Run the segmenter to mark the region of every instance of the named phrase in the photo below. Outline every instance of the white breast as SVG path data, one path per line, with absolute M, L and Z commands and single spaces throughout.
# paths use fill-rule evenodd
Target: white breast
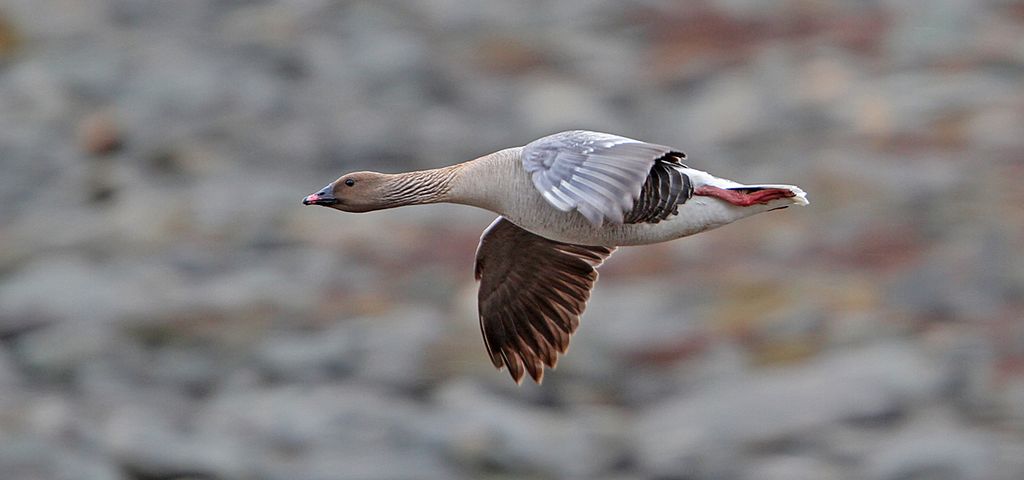
M 765 206 L 737 207 L 720 200 L 708 197 L 694 197 L 679 207 L 679 213 L 659 223 L 621 224 L 605 224 L 596 228 L 577 212 L 561 212 L 543 203 L 543 199 L 538 195 L 540 201 L 527 208 L 512 208 L 500 213 L 514 223 L 531 232 L 558 241 L 586 245 L 622 246 L 652 244 L 676 239 L 709 230 L 775 207 Z M 784 204 L 789 202 L 779 201 Z

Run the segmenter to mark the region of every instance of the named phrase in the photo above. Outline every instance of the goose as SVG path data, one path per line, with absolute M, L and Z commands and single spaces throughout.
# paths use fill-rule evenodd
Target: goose
M 451 203 L 478 207 L 500 215 L 483 231 L 475 257 L 475 278 L 479 282 L 478 309 L 484 344 L 495 368 L 505 368 L 518 385 L 526 373 L 538 384 L 542 382 L 545 366 L 554 370 L 561 355 L 566 353 L 598 276 L 596 269 L 619 246 L 643 245 L 668 241 L 706 231 L 758 213 L 809 203 L 804 191 L 793 185 L 766 184 L 744 185 L 684 165 L 686 155 L 678 149 L 606 133 L 576 130 L 546 136 L 522 146 L 501 150 L 470 161 L 434 169 L 393 174 L 364 171 L 347 173 L 301 201 L 305 205 L 318 205 L 346 212 L 366 212 L 416 204 Z

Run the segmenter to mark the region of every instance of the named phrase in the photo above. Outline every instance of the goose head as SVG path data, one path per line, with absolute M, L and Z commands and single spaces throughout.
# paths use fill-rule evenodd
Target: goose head
M 304 198 L 302 204 L 324 206 L 347 212 L 366 212 L 402 206 L 443 202 L 452 200 L 448 194 L 452 187 L 452 182 L 457 173 L 457 166 L 393 174 L 364 171 L 350 173 L 342 176 L 319 191 Z
M 374 172 L 364 171 L 350 173 L 342 176 L 315 193 L 306 196 L 301 203 L 305 205 L 319 205 L 347 212 L 366 212 L 399 206 L 403 203 L 396 203 L 396 198 L 391 192 L 391 175 Z

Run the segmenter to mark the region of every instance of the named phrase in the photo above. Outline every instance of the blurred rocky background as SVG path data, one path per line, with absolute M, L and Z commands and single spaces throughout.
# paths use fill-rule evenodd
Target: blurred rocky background
M 20 480 L 279 480 L 519 478 L 632 479 L 939 479 L 1018 480 L 1024 471 L 1024 2 L 1009 0 L 830 0 L 286 1 L 0 0 L 0 478 Z M 692 165 L 736 180 L 795 183 L 809 192 L 812 206 L 767 214 L 669 245 L 622 249 L 607 263 L 571 352 L 541 386 L 514 387 L 506 373 L 492 370 L 477 327 L 472 262 L 478 236 L 494 215 L 461 207 L 432 205 L 356 216 L 299 205 L 302 197 L 353 168 L 395 171 L 453 164 L 569 127 L 608 131 L 684 148 Z

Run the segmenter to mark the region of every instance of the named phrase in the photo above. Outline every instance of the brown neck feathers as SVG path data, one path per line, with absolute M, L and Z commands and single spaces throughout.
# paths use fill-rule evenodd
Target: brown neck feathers
M 447 200 L 447 195 L 452 187 L 452 182 L 458 169 L 458 165 L 435 169 L 395 174 L 390 178 L 386 189 L 383 193 L 383 199 L 392 206 L 397 206 L 443 202 Z

